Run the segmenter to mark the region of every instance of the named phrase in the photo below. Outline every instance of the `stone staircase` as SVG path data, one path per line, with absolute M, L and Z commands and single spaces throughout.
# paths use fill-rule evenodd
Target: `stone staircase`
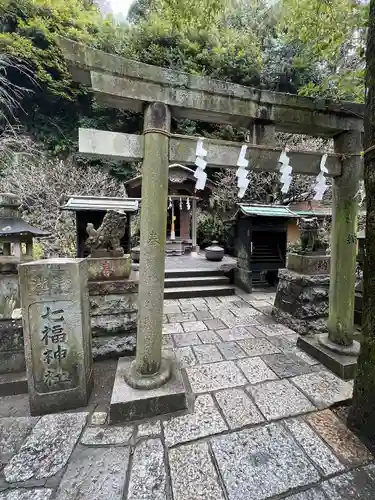
M 165 288 L 164 295 L 165 299 L 193 298 L 198 297 L 226 296 L 235 294 L 235 290 L 234 286 L 230 284 L 230 280 L 223 271 L 211 269 L 203 270 L 205 269 L 193 270 L 179 269 L 177 270 L 166 270 L 165 275 Z

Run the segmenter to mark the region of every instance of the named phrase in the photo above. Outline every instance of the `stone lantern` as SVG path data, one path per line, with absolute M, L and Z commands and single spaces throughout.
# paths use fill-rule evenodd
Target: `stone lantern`
M 18 265 L 33 258 L 33 237 L 44 237 L 49 235 L 49 233 L 33 227 L 19 217 L 20 200 L 16 195 L 9 193 L 0 193 L 0 318 L 8 318 L 14 308 L 19 307 L 18 276 Z

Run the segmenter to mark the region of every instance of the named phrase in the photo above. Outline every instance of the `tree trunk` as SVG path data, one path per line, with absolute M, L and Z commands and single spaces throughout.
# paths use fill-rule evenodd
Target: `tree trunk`
M 360 355 L 358 360 L 356 380 L 354 386 L 353 403 L 349 415 L 348 423 L 352 428 L 357 430 L 365 437 L 371 440 L 375 440 L 375 147 L 375 5 L 375 0 L 371 0 L 366 57 L 366 85 L 367 91 L 365 113 L 365 151 L 369 148 L 374 147 L 364 155 L 364 175 L 366 194 L 367 215 L 366 220 L 366 239 L 365 243 L 366 253 L 364 267 L 364 285 L 362 330 L 363 336 Z

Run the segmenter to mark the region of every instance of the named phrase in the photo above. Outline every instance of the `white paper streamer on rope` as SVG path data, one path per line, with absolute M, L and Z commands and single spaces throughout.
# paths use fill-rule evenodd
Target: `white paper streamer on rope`
M 181 196 L 180 198 L 179 207 L 182 212 L 183 209 L 183 204 Z
M 171 209 L 172 207 L 172 200 L 170 196 L 169 198 L 168 209 Z
M 247 178 L 248 172 L 247 168 L 249 163 L 246 159 L 246 154 L 248 146 L 246 145 L 242 145 L 240 153 L 237 162 L 238 168 L 236 172 L 236 176 L 238 180 L 237 185 L 239 189 L 238 196 L 241 199 L 244 195 L 249 184 L 249 179 Z
M 328 156 L 327 154 L 324 154 L 321 159 L 320 166 L 320 172 L 316 178 L 316 183 L 314 187 L 315 194 L 313 198 L 313 199 L 317 201 L 321 201 L 325 192 L 327 189 L 327 184 L 325 174 L 327 174 L 328 170 L 326 166 L 326 163 Z
M 199 139 L 197 143 L 196 150 L 196 157 L 195 164 L 197 168 L 194 174 L 195 178 L 197 179 L 195 189 L 198 190 L 204 190 L 207 178 L 207 174 L 205 173 L 205 169 L 207 165 L 207 161 L 204 159 L 207 155 L 207 150 L 204 149 L 203 144 L 203 139 Z
M 191 207 L 190 203 L 190 199 L 188 198 L 187 197 L 186 206 L 187 210 L 190 211 Z
M 279 160 L 280 166 L 279 170 L 281 174 L 280 181 L 282 185 L 281 191 L 284 195 L 285 194 L 287 193 L 290 187 L 292 179 L 292 168 L 289 163 L 290 159 L 287 154 L 287 149 L 284 149 L 281 154 Z

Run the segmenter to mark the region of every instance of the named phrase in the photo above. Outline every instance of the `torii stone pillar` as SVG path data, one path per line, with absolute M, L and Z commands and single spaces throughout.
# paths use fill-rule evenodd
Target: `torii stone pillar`
M 138 298 L 138 322 L 136 352 L 136 359 L 130 363 L 125 357 L 119 360 L 112 396 L 110 412 L 110 423 L 145 418 L 186 408 L 186 393 L 181 374 L 172 357 L 162 356 L 163 301 L 164 296 L 165 251 L 167 215 L 168 186 L 169 144 L 171 113 L 164 103 L 154 103 L 147 106 L 144 119 L 144 149 L 142 189 L 139 287 Z
M 330 279 L 329 302 L 328 336 L 320 336 L 320 342 L 326 347 L 342 354 L 356 356 L 359 352 L 359 343 L 353 340 L 354 324 L 355 276 L 356 267 L 358 202 L 357 197 L 362 170 L 360 152 L 362 148 L 362 138 L 360 132 L 351 131 L 342 134 L 335 139 L 335 152 L 343 155 L 342 164 L 342 175 L 333 179 L 333 209 L 331 243 L 331 274 Z

